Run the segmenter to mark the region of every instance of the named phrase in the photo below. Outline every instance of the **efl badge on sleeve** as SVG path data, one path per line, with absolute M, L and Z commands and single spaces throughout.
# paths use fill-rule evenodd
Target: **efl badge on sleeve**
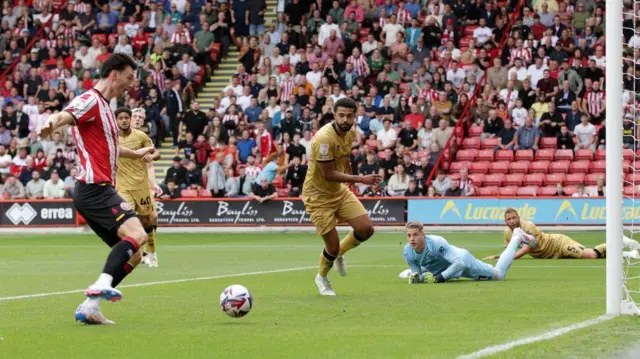
M 327 144 L 320 144 L 320 154 L 321 156 L 325 156 L 329 155 L 329 145 Z

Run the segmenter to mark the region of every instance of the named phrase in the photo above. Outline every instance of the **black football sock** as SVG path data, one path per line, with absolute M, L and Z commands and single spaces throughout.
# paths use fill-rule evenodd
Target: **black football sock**
M 117 287 L 127 275 L 131 273 L 135 268 L 131 263 L 127 262 L 115 273 L 113 275 L 112 287 Z
M 138 251 L 140 247 L 136 240 L 130 237 L 124 237 L 120 242 L 113 246 L 111 251 L 104 266 L 103 273 L 110 275 L 114 278 L 114 283 L 119 271 L 123 271 L 125 265 L 133 255 Z M 124 276 L 122 276 L 121 281 Z

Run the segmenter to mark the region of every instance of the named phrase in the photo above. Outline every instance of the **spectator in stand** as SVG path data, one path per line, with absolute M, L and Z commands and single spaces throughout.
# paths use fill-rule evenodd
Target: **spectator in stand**
M 472 196 L 474 195 L 476 190 L 475 186 L 473 182 L 469 176 L 468 169 L 464 168 L 460 170 L 459 175 L 460 173 L 459 185 L 463 192 L 464 197 L 465 196 Z
M 576 137 L 576 149 L 589 149 L 595 152 L 596 146 L 596 129 L 594 125 L 589 122 L 589 116 L 583 115 L 581 120 L 581 124 L 576 126 L 574 130 L 574 133 Z
M 439 122 L 439 127 L 433 130 L 433 142 L 438 145 L 439 149 L 445 149 L 446 145 L 453 133 L 453 128 L 450 128 L 447 120 L 442 118 Z
M 362 194 L 362 196 L 367 197 L 386 197 L 390 195 L 382 188 L 382 184 L 375 183 L 366 189 Z
M 586 191 L 585 185 L 581 183 L 577 185 L 577 187 L 576 192 L 571 196 L 574 197 L 589 197 L 589 195 Z
M 598 136 L 597 140 L 598 145 L 598 149 L 606 149 L 606 126 L 605 122 L 603 122 L 601 127 L 598 131 Z
M 289 197 L 299 197 L 302 193 L 302 189 L 303 185 L 306 175 L 307 170 L 307 166 L 301 165 L 301 158 L 295 155 L 292 159 L 292 165 L 287 169 L 287 173 L 285 179 L 285 184 L 289 192 Z
M 259 185 L 255 185 L 252 191 L 249 195 L 250 198 L 262 203 L 269 200 L 273 199 L 277 197 L 277 193 L 274 186 L 268 182 L 266 178 L 261 178 Z
M 377 132 L 376 135 L 378 139 L 378 147 L 377 145 L 378 150 L 383 151 L 381 150 L 391 149 L 395 148 L 397 140 L 397 136 L 398 134 L 391 126 L 392 121 L 387 118 L 383 122 L 383 129 Z
M 9 174 L 12 161 L 12 156 L 8 153 L 4 144 L 0 144 L 0 176 L 4 177 L 5 176 Z M 0 126 L 0 132 L 5 129 L 3 126 Z
M 40 199 L 44 198 L 44 191 L 45 181 L 40 178 L 40 173 L 37 171 L 33 171 L 31 174 L 31 180 L 26 184 L 25 189 L 26 198 L 31 199 Z
M 606 193 L 605 180 L 604 176 L 599 176 L 596 180 L 596 184 L 597 185 L 588 187 L 587 189 L 590 197 L 604 197 Z
M 200 191 L 202 188 L 202 170 L 198 168 L 198 167 L 195 161 L 189 161 L 187 165 L 186 177 L 187 179 L 186 184 L 189 189 Z
M 539 125 L 541 132 L 543 137 L 555 137 L 559 134 L 560 128 L 564 123 L 564 120 L 560 112 L 556 111 L 556 105 L 551 101 L 548 105 L 548 111 L 542 114 Z
M 515 142 L 515 136 L 517 131 L 514 127 L 513 129 L 512 122 L 509 120 L 504 121 L 504 126 L 497 135 L 501 140 L 500 144 L 494 150 L 513 150 Z
M 207 174 L 207 190 L 209 190 L 214 198 L 220 198 L 225 196 L 225 172 L 223 163 L 224 159 L 224 152 L 217 152 L 213 161 L 209 163 L 207 168 L 204 169 Z
M 168 169 L 165 179 L 165 184 L 168 184 L 170 180 L 176 185 L 180 187 L 186 186 L 186 169 L 182 165 L 181 161 L 182 161 L 181 157 L 177 156 L 173 158 L 173 166 Z
M 561 183 L 557 183 L 556 186 L 556 191 L 553 196 L 560 196 L 562 197 L 567 196 L 566 192 L 565 192 Z
M 558 134 L 556 144 L 557 142 L 557 149 L 569 149 L 574 150 L 575 146 L 573 135 L 569 132 L 568 127 L 564 124 L 561 128 L 560 134 Z
M 163 189 L 163 192 L 160 198 L 165 199 L 174 199 L 181 198 L 181 189 L 173 180 L 169 180 L 166 184 L 166 188 Z
M 489 115 L 487 119 L 485 119 L 484 123 L 483 132 L 480 138 L 492 138 L 500 135 L 501 132 L 504 128 L 504 123 L 503 119 L 497 116 L 497 110 L 493 109 L 489 111 Z
M 0 198 L 5 199 L 25 199 L 25 189 L 22 183 L 18 181 L 15 175 L 9 174 L 6 178 L 4 184 L 0 189 Z
M 571 103 L 571 109 L 566 114 L 564 120 L 569 132 L 573 133 L 575 126 L 581 123 L 581 119 L 584 113 L 580 111 L 577 100 Z
M 409 186 L 409 182 L 413 179 L 405 171 L 404 166 L 399 165 L 395 168 L 395 172 L 390 178 L 387 185 L 387 191 L 390 196 L 403 196 Z
M 418 188 L 415 180 L 410 180 L 409 183 L 408 189 L 405 191 L 404 196 L 407 197 L 416 197 L 423 196 L 423 192 Z
M 45 199 L 58 199 L 65 198 L 66 193 L 64 184 L 63 180 L 61 180 L 57 171 L 53 170 L 50 175 L 50 179 L 44 183 L 43 194 Z
M 444 194 L 445 197 L 457 197 L 464 196 L 464 192 L 462 188 L 461 189 L 459 185 L 461 180 L 457 179 L 452 179 L 451 182 L 451 187 L 446 190 Z
M 445 193 L 451 186 L 452 185 L 451 180 L 449 176 L 447 176 L 446 171 L 445 171 L 441 169 L 439 171 L 438 169 L 437 177 L 433 180 L 432 185 L 435 190 L 437 195 L 441 196 L 445 195 Z
M 539 128 L 533 125 L 533 120 L 530 116 L 526 118 L 525 126 L 520 127 L 517 131 L 515 135 L 514 150 L 527 149 L 531 149 L 537 151 L 540 138 L 540 133 Z

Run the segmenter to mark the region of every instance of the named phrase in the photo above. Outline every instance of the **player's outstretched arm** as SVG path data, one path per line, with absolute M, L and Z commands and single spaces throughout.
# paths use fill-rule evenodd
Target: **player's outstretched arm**
M 333 161 L 328 161 L 326 162 L 319 162 L 322 174 L 325 180 L 329 181 L 345 183 L 361 183 L 371 185 L 375 183 L 379 183 L 382 181 L 382 177 L 378 174 L 374 174 L 365 176 L 359 175 L 352 175 L 341 172 L 336 170 L 333 165 Z
M 434 254 L 440 257 L 450 263 L 449 267 L 445 271 L 433 277 L 436 283 L 441 283 L 451 278 L 455 278 L 459 273 L 465 269 L 467 265 L 465 263 L 455 250 L 453 250 L 446 240 L 442 238 L 443 239 L 434 240 L 435 250 Z
M 140 159 L 142 158 L 149 153 L 150 153 L 155 150 L 155 147 L 145 147 L 134 151 L 121 146 L 119 148 L 119 157 L 133 159 Z
M 73 115 L 66 111 L 62 111 L 55 114 L 50 115 L 47 120 L 37 131 L 38 135 L 43 139 L 47 137 L 57 129 L 63 126 L 71 125 L 75 123 L 75 119 Z

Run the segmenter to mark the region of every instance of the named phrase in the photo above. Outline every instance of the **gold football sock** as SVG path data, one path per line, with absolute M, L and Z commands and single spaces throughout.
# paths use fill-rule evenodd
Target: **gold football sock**
M 152 230 L 148 233 L 148 241 L 145 248 L 145 252 L 150 253 L 155 253 L 156 249 L 155 247 L 156 245 L 156 232 L 157 226 L 152 226 Z
M 340 250 L 339 255 L 342 255 L 348 251 L 360 245 L 362 242 L 358 241 L 355 236 L 354 232 L 352 229 L 345 237 L 341 242 L 340 245 Z
M 606 258 L 606 243 L 602 243 L 594 247 L 594 249 L 597 253 L 599 258 Z
M 320 256 L 319 275 L 325 278 L 332 267 L 335 259 L 336 257 L 330 254 L 324 249 Z

